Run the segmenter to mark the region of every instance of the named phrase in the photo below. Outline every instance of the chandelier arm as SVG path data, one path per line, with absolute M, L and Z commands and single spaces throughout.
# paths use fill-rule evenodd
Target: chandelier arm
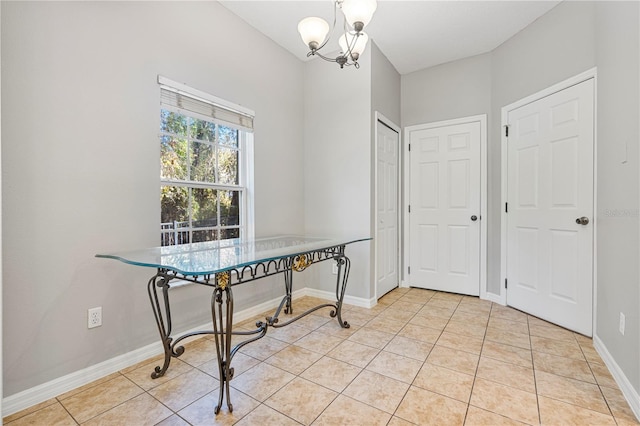
M 335 27 L 337 20 L 337 11 L 339 3 L 338 0 L 334 3 L 334 19 L 329 34 L 326 39 L 316 50 L 317 51 L 323 48 L 328 42 L 331 38 L 331 36 L 335 29 Z
M 343 24 L 343 30 L 345 41 L 349 40 L 346 51 L 335 58 L 331 58 L 322 54 L 319 52 L 329 41 L 335 30 L 337 20 L 338 8 L 341 8 L 343 0 L 334 0 L 334 17 L 332 26 L 328 36 L 321 45 L 316 48 L 311 48 L 306 57 L 317 56 L 326 61 L 340 64 L 341 69 L 345 66 L 355 66 L 356 69 L 359 68 L 359 64 L 357 60 L 353 55 L 353 51 L 359 38 L 364 34 L 361 30 L 362 24 L 359 29 L 354 29 L 353 36 L 349 37 L 351 28 L 348 24 L 345 17 Z
M 354 64 L 357 64 L 357 60 L 353 58 L 352 52 L 355 47 L 357 40 L 362 34 L 360 31 L 355 31 L 355 35 L 351 38 L 350 43 L 347 44 L 348 47 L 346 52 L 343 52 L 345 57 L 350 58 Z M 347 41 L 350 38 L 346 36 L 349 34 L 350 28 L 345 18 L 343 22 L 343 32 Z M 347 63 L 344 65 L 353 65 L 348 63 Z M 338 1 L 335 2 L 338 4 Z M 358 68 L 360 67 L 355 67 Z
M 316 52 L 312 54 L 316 56 L 317 56 L 326 61 L 332 62 L 336 62 L 338 61 L 334 58 L 331 58 L 324 55 L 323 55 L 317 51 Z
M 354 59 L 352 53 L 353 49 L 354 49 L 358 39 L 361 35 L 361 33 L 357 32 L 351 40 L 351 41 L 348 45 L 348 49 L 345 53 L 345 55 L 349 57 L 355 64 L 358 61 Z

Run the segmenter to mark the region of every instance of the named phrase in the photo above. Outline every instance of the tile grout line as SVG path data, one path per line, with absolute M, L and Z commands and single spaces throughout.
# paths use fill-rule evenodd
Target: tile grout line
M 56 401 L 59 403 L 62 408 L 71 418 L 76 424 L 76 425 L 80 425 L 80 421 L 79 423 L 76 419 L 60 401 L 59 401 L 56 396 Z M 17 418 L 16 420 L 18 420 Z
M 469 411 L 469 409 L 472 405 L 471 406 L 471 401 L 476 381 L 483 350 L 484 350 L 484 346 L 490 318 L 494 303 L 491 302 L 488 319 L 487 318 L 487 323 L 483 337 L 481 349 L 479 356 L 478 361 L 475 372 L 473 376 L 473 380 L 469 394 L 468 402 L 467 407 L 463 421 L 463 424 L 466 423 Z M 493 414 L 498 414 L 497 412 Z
M 533 345 L 531 337 L 531 329 L 530 325 L 529 316 L 527 316 L 527 325 L 529 340 L 532 365 L 534 380 L 534 387 L 536 399 L 536 403 L 538 416 L 538 424 L 542 424 L 542 418 L 540 406 L 540 397 L 538 391 L 538 383 L 535 365 L 535 361 L 533 353 Z
M 394 417 L 397 417 L 407 421 L 408 422 L 413 423 L 408 420 L 396 415 L 400 406 L 401 406 L 402 402 L 409 392 L 412 386 L 421 370 L 424 366 L 431 352 L 435 346 L 435 341 L 426 357 L 416 375 L 405 391 L 391 416 L 391 417 L 387 423 L 387 425 L 392 421 Z M 426 302 L 422 303 L 422 307 L 420 310 L 425 307 L 428 302 L 433 298 L 433 294 Z M 405 325 L 410 323 L 411 319 L 415 318 L 417 315 L 417 311 L 411 318 Z M 403 326 L 401 330 L 405 328 Z M 399 331 L 396 335 L 398 336 Z
M 379 316 L 385 312 L 394 314 L 388 310 L 395 304 L 399 302 L 413 303 L 421 307 L 406 320 L 400 320 L 403 324 L 398 331 L 393 332 L 383 331 L 393 336 L 380 348 L 368 344 L 350 340 L 349 339 L 353 334 L 344 337 L 340 337 L 340 342 L 326 353 L 321 353 L 314 351 L 310 351 L 320 355 L 320 358 L 312 363 L 299 374 L 293 374 L 294 378 L 299 378 L 308 380 L 301 377 L 302 374 L 325 357 L 340 362 L 353 366 L 354 365 L 333 357 L 329 353 L 342 343 L 349 341 L 356 344 L 360 344 L 377 350 L 375 356 L 362 367 L 356 366 L 359 370 L 355 377 L 348 382 L 340 392 L 336 392 L 335 396 L 327 406 L 315 417 L 313 421 L 317 421 L 336 400 L 341 396 L 354 400 L 368 407 L 380 410 L 380 409 L 369 403 L 360 401 L 343 393 L 365 370 L 379 374 L 374 371 L 367 369 L 371 364 L 382 352 L 393 353 L 384 349 L 390 348 L 391 342 L 398 337 L 400 332 L 415 319 L 419 317 L 418 313 L 434 300 L 434 296 L 438 294 L 438 292 L 431 293 L 428 299 L 415 302 L 410 299 L 410 290 L 401 293 L 383 309 L 379 311 L 371 318 L 364 323 L 359 329 L 363 329 L 368 328 L 372 330 L 378 330 L 374 327 L 368 327 L 366 326 L 377 319 L 382 320 L 390 320 L 391 318 L 387 316 L 382 318 Z M 382 410 L 386 414 L 392 415 L 387 423 L 392 422 L 394 417 L 403 418 L 395 415 L 413 386 L 420 372 L 428 362 L 433 350 L 443 336 L 446 329 L 454 320 L 454 317 L 457 312 L 464 312 L 468 314 L 479 315 L 479 312 L 468 312 L 464 310 L 459 310 L 465 300 L 465 296 L 461 296 L 458 300 L 455 307 L 443 326 L 433 344 L 414 339 L 410 337 L 405 338 L 409 340 L 418 341 L 431 345 L 431 347 L 427 353 L 424 360 L 417 360 L 421 362 L 420 366 L 417 371 L 407 389 L 400 398 L 398 403 L 392 413 Z M 64 399 L 66 400 L 101 385 L 106 385 L 110 382 L 120 377 L 124 377 L 126 380 L 142 390 L 142 393 L 134 396 L 88 419 L 87 421 L 92 420 L 108 412 L 129 402 L 145 393 L 162 406 L 169 410 L 171 414 L 161 422 L 174 415 L 188 423 L 178 412 L 173 410 L 152 395 L 150 391 L 163 383 L 161 383 L 147 390 L 119 370 L 116 376 L 108 380 L 88 387 L 82 391 L 75 393 Z M 507 343 L 496 342 L 488 339 L 489 325 L 496 306 L 498 306 L 491 302 L 490 306 L 489 313 L 482 338 L 482 343 L 478 357 L 478 361 L 474 373 L 466 409 L 464 412 L 463 422 L 467 421 L 474 389 L 477 382 L 480 362 L 483 356 L 486 344 L 491 342 L 519 349 L 524 349 Z M 613 412 L 610 404 L 603 391 L 603 386 L 597 378 L 591 361 L 587 357 L 587 345 L 583 346 L 574 333 L 571 340 L 574 343 L 578 344 L 583 358 L 587 364 L 589 370 L 594 378 L 595 383 L 587 382 L 583 380 L 557 374 L 560 378 L 575 380 L 584 383 L 595 384 L 598 386 L 599 394 L 606 404 L 609 414 L 615 423 L 619 423 Z M 534 358 L 534 354 L 532 328 L 533 325 L 544 325 L 532 322 L 532 316 L 526 315 L 527 332 L 529 347 L 528 352 L 530 356 L 534 382 L 534 392 L 536 396 L 536 402 L 538 414 L 538 425 L 542 422 L 540 403 L 540 395 L 538 395 L 538 382 L 536 364 Z M 259 363 L 242 372 L 244 373 L 252 369 L 261 364 L 265 364 L 283 371 L 288 371 L 267 363 L 267 360 L 276 354 L 294 345 L 298 341 L 304 337 L 303 336 L 292 342 L 282 341 L 276 338 L 273 338 L 287 345 L 263 360 L 256 359 Z M 255 407 L 236 420 L 244 419 L 262 405 L 280 414 L 297 422 L 297 421 L 286 414 L 267 405 L 265 401 L 283 388 L 286 384 L 275 391 L 262 402 L 256 401 L 260 403 Z M 66 408 L 59 396 L 55 396 L 54 402 L 31 413 L 26 414 L 12 421 L 15 421 L 32 414 L 43 410 L 56 403 L 60 404 L 68 416 L 77 424 L 79 423 Z M 190 371 L 196 370 L 206 375 L 215 379 L 212 375 L 200 369 L 204 362 L 197 366 L 184 361 L 183 362 L 191 367 Z M 573 406 L 590 411 L 595 411 L 584 406 L 554 398 L 551 399 Z M 215 389 L 211 391 L 191 402 L 181 409 L 188 407 L 215 391 Z M 573 360 L 573 358 L 559 355 L 554 353 L 540 352 L 548 355 L 569 360 Z M 552 341 L 564 342 L 568 342 L 568 339 L 551 338 Z M 512 365 L 520 366 L 508 361 L 504 361 L 488 356 L 488 358 L 497 360 Z M 487 411 L 504 418 L 511 418 L 501 414 L 488 410 Z M 168 380 L 172 380 L 185 374 L 188 372 L 183 372 Z M 309 331 L 305 336 L 319 329 L 326 324 Z M 467 336 L 467 335 L 449 331 L 458 336 Z M 434 392 L 447 398 L 456 399 L 451 397 Z M 450 349 L 462 350 L 458 346 Z M 312 382 L 310 382 L 325 388 L 329 389 L 322 385 Z M 235 392 L 245 393 L 234 388 Z M 401 309 L 401 304 L 398 304 L 396 308 Z M 441 300 L 449 300 L 446 298 L 437 298 Z M 251 355 L 243 354 L 248 357 L 253 358 Z M 556 374 L 552 372 L 544 372 L 548 374 Z M 536 329 L 536 335 L 541 330 Z M 320 333 L 329 334 L 323 330 Z M 416 360 L 412 357 L 406 357 L 409 359 Z M 248 395 L 247 395 L 250 399 L 256 399 Z M 384 376 L 396 380 L 389 376 L 383 375 Z M 440 306 L 434 305 L 434 307 L 440 308 Z M 468 322 L 474 322 L 470 318 Z M 144 368 L 143 364 L 138 368 Z M 447 366 L 441 368 L 450 369 Z M 395 354 L 403 357 L 405 355 Z M 599 363 L 595 360 L 593 363 Z M 500 384 L 500 382 L 493 382 Z
M 602 390 L 602 386 L 601 386 L 597 376 L 593 370 L 591 364 L 587 358 L 582 347 L 576 337 L 576 341 L 581 352 L 586 361 L 587 361 L 587 365 L 592 374 L 597 385 L 600 393 L 615 423 L 618 424 L 618 421 L 614 414 L 612 409 L 606 396 Z

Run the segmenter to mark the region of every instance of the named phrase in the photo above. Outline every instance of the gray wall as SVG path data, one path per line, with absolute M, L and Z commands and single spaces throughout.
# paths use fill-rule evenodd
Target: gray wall
M 597 226 L 597 317 L 596 332 L 638 393 L 640 393 L 640 310 L 639 239 L 639 169 L 638 162 L 640 134 L 639 82 L 640 76 L 639 61 L 640 43 L 638 2 L 597 2 L 595 17 L 596 39 L 595 50 L 598 69 L 597 114 L 597 177 L 598 202 L 596 214 Z M 624 336 L 618 332 L 620 311 L 626 315 L 626 328 Z M 627 152 L 627 162 L 622 163 L 626 146 Z
M 157 341 L 144 287 L 150 271 L 93 258 L 93 253 L 157 245 L 159 220 L 158 107 L 157 73 L 256 110 L 256 235 L 290 232 L 370 234 L 374 228 L 371 220 L 373 111 L 377 111 L 404 126 L 484 113 L 489 113 L 489 291 L 499 292 L 500 224 L 500 107 L 598 65 L 598 256 L 597 333 L 634 386 L 640 390 L 638 296 L 638 219 L 610 216 L 605 211 L 638 209 L 638 100 L 627 95 L 638 92 L 638 4 L 564 2 L 492 52 L 399 77 L 373 42 L 363 56 L 361 69 L 339 70 L 336 65 L 316 60 L 303 64 L 216 3 L 105 3 L 1 2 L 2 119 L 2 183 L 4 318 L 4 392 L 7 396 Z M 177 328 L 187 328 L 209 319 L 200 302 L 209 292 L 192 286 L 174 291 Z M 349 247 L 353 267 L 348 294 L 365 298 L 373 297 L 370 242 Z M 244 286 L 236 293 L 239 309 L 278 295 L 280 283 L 273 280 Z M 310 285 L 329 292 L 334 286 L 328 263 L 300 274 L 295 286 Z M 103 305 L 104 326 L 86 330 L 86 308 Z M 630 145 L 627 164 L 621 164 L 617 154 L 622 139 Z M 626 336 L 617 335 L 618 313 L 627 315 Z M 251 46 L 251 61 L 260 67 L 247 66 L 247 46 Z
M 491 105 L 491 57 L 488 53 L 440 65 L 403 75 L 401 80 L 402 120 L 403 127 L 483 114 L 490 115 Z M 496 208 L 492 209 L 492 198 L 500 197 L 499 186 L 498 193 L 493 192 L 491 186 L 488 191 L 488 216 L 490 220 L 496 214 Z M 488 178 L 490 183 L 494 173 L 499 173 L 500 168 L 491 165 L 491 152 L 495 149 L 489 142 L 488 151 Z M 498 220 L 496 225 L 493 220 L 488 223 L 488 235 L 495 235 L 492 225 L 498 229 L 498 256 L 499 254 L 499 235 L 500 229 L 499 210 L 497 210 Z M 488 243 L 489 274 L 488 283 L 492 278 L 491 272 L 492 261 L 491 251 L 494 240 L 490 237 Z M 488 129 L 488 141 L 491 141 L 491 129 Z M 499 280 L 499 263 L 497 266 L 498 275 L 494 280 Z
M 436 66 L 408 74 L 402 75 L 402 123 L 403 127 L 482 114 L 488 114 L 491 106 L 491 54 L 483 54 Z
M 303 155 L 303 64 L 215 2 L 2 2 L 2 150 L 4 329 L 4 394 L 8 396 L 157 341 L 157 330 L 148 305 L 145 284 L 153 271 L 94 258 L 95 253 L 159 245 L 159 90 L 156 80 L 157 73 L 255 110 L 255 210 L 257 235 L 303 232 L 304 227 Z M 188 328 L 208 321 L 208 290 L 194 286 L 174 290 L 175 329 Z M 261 281 L 235 292 L 239 309 L 280 294 L 280 284 Z M 103 306 L 103 327 L 86 330 L 87 307 Z M 247 56 L 247 46 L 251 46 L 251 63 Z
M 481 113 L 489 113 L 489 138 L 488 159 L 489 179 L 488 292 L 500 294 L 500 247 L 501 147 L 500 132 L 502 107 L 593 67 L 598 66 L 597 123 L 597 184 L 598 198 L 596 207 L 597 237 L 597 256 L 596 333 L 636 390 L 640 389 L 640 347 L 639 290 L 640 274 L 638 270 L 639 247 L 638 210 L 639 205 L 638 132 L 638 63 L 638 2 L 563 2 L 490 53 L 450 63 L 402 76 L 402 125 L 406 126 Z M 627 322 L 625 336 L 618 333 L 619 312 L 625 312 Z M 623 165 L 619 159 L 625 142 L 628 150 L 628 161 Z
M 371 186 L 370 125 L 371 103 L 371 54 L 369 46 L 360 59 L 360 70 L 350 66 L 341 70 L 338 65 L 315 58 L 304 64 L 305 91 L 304 100 L 304 181 L 305 194 L 304 216 L 306 233 L 313 235 L 339 235 L 370 236 L 370 230 Z M 370 242 L 362 242 L 347 247 L 347 256 L 353 261 L 347 295 L 370 299 Z M 331 262 L 325 262 L 305 272 L 319 290 L 335 291 L 335 276 L 331 275 Z
M 306 63 L 304 75 L 306 86 L 312 89 L 305 92 L 305 134 L 304 141 L 305 171 L 305 229 L 308 234 L 342 234 L 360 236 L 374 236 L 375 232 L 372 213 L 374 209 L 374 177 L 373 156 L 375 115 L 376 110 L 400 125 L 400 76 L 372 40 L 359 60 L 360 68 L 349 67 L 341 70 L 337 65 L 314 59 Z M 353 244 L 347 248 L 347 254 L 352 261 L 347 295 L 371 300 L 375 294 L 373 242 Z M 333 291 L 335 287 L 335 276 L 331 275 L 329 263 L 320 265 L 305 272 L 310 277 L 307 281 L 314 287 L 326 291 Z
M 370 69 L 371 77 L 371 107 L 373 112 L 377 111 L 399 126 L 401 125 L 401 76 L 374 42 L 376 41 L 371 41 L 371 65 Z M 373 124 L 372 129 L 376 126 L 375 119 L 372 118 Z
M 371 228 L 370 235 L 375 238 L 376 230 L 375 213 L 376 209 L 375 202 L 376 179 L 375 172 L 375 153 L 377 146 L 375 138 L 377 125 L 375 115 L 377 111 L 398 126 L 401 126 L 401 76 L 374 42 L 371 42 L 371 139 L 371 156 L 372 160 L 371 175 L 371 203 L 370 218 Z M 370 271 L 371 275 L 370 290 L 371 297 L 375 296 L 380 297 L 381 295 L 376 293 L 377 280 L 375 270 L 375 251 L 372 247 L 370 259 Z M 402 145 L 402 136 L 400 133 L 399 138 L 400 147 Z M 402 268 L 397 279 L 402 280 Z M 400 210 L 398 218 L 402 219 L 402 214 Z M 398 248 L 403 249 L 402 240 Z M 403 236 L 399 226 L 401 240 Z M 403 172 L 400 167 L 398 173 Z M 401 155 L 398 161 L 402 161 Z
M 501 153 L 501 108 L 516 101 L 595 66 L 594 37 L 594 19 L 595 7 L 593 2 L 563 2 L 497 48 L 491 53 L 492 67 L 491 112 L 489 120 L 489 132 L 488 167 L 492 172 L 489 177 L 489 214 L 488 269 L 488 292 L 493 293 L 500 293 L 500 241 L 501 179 L 500 175 Z

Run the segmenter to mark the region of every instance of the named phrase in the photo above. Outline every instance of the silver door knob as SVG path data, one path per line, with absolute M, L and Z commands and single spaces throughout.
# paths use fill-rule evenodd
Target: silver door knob
M 588 218 L 583 216 L 583 217 L 578 218 L 576 219 L 576 223 L 580 225 L 587 225 L 589 223 L 589 219 Z
M 477 220 L 477 216 L 476 215 L 472 215 L 471 218 L 472 221 L 476 221 Z

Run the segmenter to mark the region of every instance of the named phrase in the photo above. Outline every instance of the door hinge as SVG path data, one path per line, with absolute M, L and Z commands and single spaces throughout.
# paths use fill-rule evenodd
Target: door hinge
M 411 211 L 411 207 L 412 206 L 408 205 L 408 213 L 412 212 Z
M 408 266 L 408 274 L 410 274 L 410 266 Z
M 508 281 L 506 277 L 505 279 L 505 289 L 509 288 L 508 287 Z
M 504 128 L 505 126 L 505 137 L 508 137 L 509 135 L 509 125 L 505 125 Z
M 411 151 L 411 145 L 409 142 L 408 147 L 408 151 Z
M 505 203 L 505 213 L 508 213 L 508 203 L 509 202 Z

